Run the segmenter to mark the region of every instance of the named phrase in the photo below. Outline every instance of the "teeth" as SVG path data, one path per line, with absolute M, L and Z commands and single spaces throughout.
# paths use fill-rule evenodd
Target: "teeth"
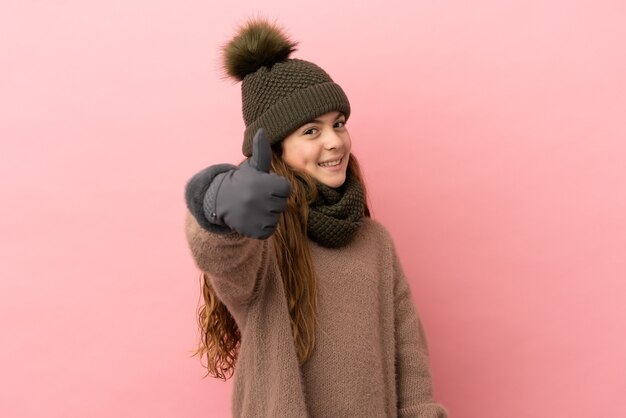
M 317 164 L 323 167 L 325 167 L 336 166 L 340 164 L 341 160 L 342 159 L 331 162 Z

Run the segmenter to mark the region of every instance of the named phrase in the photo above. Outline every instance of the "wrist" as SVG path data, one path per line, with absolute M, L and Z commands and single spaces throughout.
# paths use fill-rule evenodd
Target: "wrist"
M 214 230 L 216 229 L 225 230 L 228 228 L 220 226 L 209 221 L 205 215 L 204 206 L 204 202 L 207 192 L 215 177 L 221 174 L 237 168 L 234 164 L 217 164 L 206 168 L 197 173 L 187 182 L 185 190 L 185 202 L 190 212 L 196 219 L 201 226 L 209 230 Z
M 211 182 L 205 194 L 203 202 L 203 209 L 204 215 L 208 221 L 216 225 L 226 226 L 226 225 L 221 218 L 217 213 L 216 204 L 217 195 L 220 187 L 225 177 L 229 174 L 230 170 L 229 171 L 221 173 L 215 176 Z

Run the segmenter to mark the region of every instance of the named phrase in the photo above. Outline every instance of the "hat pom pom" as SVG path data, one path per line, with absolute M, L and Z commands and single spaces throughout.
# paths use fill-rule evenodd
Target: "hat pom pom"
M 276 26 L 263 19 L 249 21 L 241 27 L 235 37 L 223 47 L 224 67 L 227 75 L 239 81 L 243 80 L 247 74 L 253 73 L 263 66 L 270 67 L 276 63 L 287 59 L 291 53 L 295 51 L 297 43 L 292 41 Z

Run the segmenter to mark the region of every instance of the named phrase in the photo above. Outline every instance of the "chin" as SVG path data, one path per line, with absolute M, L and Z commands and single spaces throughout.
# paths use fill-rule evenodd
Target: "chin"
M 329 187 L 333 188 L 337 188 L 341 186 L 345 183 L 346 176 L 344 174 L 344 176 L 336 178 L 337 179 L 319 180 L 323 183 Z

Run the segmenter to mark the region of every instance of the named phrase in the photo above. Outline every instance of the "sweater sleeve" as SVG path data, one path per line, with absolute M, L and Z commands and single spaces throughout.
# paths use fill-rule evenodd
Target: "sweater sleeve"
M 274 260 L 273 237 L 263 240 L 256 239 L 243 236 L 234 231 L 227 233 L 210 231 L 202 227 L 191 213 L 187 212 L 185 222 L 185 231 L 188 244 L 197 267 L 208 275 L 218 297 L 230 309 L 241 309 L 246 307 L 259 292 L 261 287 L 266 281 L 270 264 Z
M 396 381 L 398 397 L 398 418 L 446 418 L 448 414 L 447 410 L 433 399 L 431 375 L 428 346 L 425 331 L 411 297 L 411 291 L 397 256 L 393 250 L 395 280 L 394 289 L 394 297 L 396 309 L 395 324 L 396 350 Z

